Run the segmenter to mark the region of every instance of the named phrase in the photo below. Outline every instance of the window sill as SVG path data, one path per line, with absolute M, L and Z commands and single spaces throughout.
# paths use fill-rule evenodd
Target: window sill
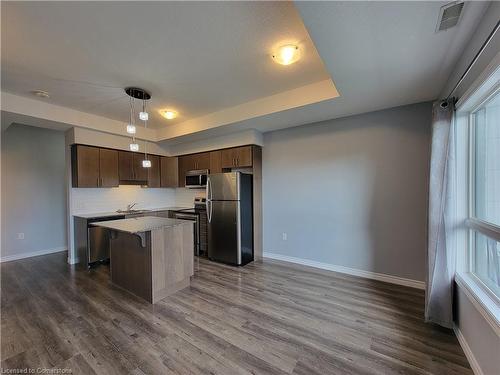
M 471 302 L 492 327 L 497 335 L 500 336 L 500 306 L 497 300 L 490 296 L 470 273 L 457 273 L 455 276 L 455 281 L 462 289 Z

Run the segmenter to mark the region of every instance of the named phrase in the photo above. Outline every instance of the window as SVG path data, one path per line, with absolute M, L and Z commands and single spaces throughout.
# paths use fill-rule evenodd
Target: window
M 470 176 L 471 186 L 469 227 L 471 227 L 469 263 L 469 271 L 475 275 L 491 293 L 500 298 L 500 150 L 500 91 L 498 91 L 471 113 L 471 151 Z

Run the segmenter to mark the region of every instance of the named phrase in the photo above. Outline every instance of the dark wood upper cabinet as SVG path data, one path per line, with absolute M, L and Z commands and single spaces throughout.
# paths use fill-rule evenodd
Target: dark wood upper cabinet
M 161 186 L 160 182 L 160 157 L 155 155 L 148 155 L 148 158 L 151 162 L 151 167 L 149 168 L 143 168 L 147 170 L 147 177 L 148 187 L 153 188 L 158 188 Z
M 117 187 L 119 184 L 119 170 L 118 151 L 109 149 L 83 145 L 72 145 L 72 177 L 73 187 L 85 188 L 108 187 Z
M 174 157 L 160 157 L 160 173 L 161 179 L 160 186 L 169 188 L 170 187 L 179 187 L 179 176 L 178 159 L 180 158 Z
M 236 151 L 237 166 L 240 167 L 252 167 L 253 163 L 252 150 L 252 146 L 243 146 L 245 147 L 240 147 L 236 148 L 235 153 Z
M 153 188 L 164 187 L 185 187 L 185 173 L 194 170 L 208 170 L 212 173 L 220 173 L 228 169 L 253 167 L 254 146 L 245 146 L 186 155 L 175 157 L 169 157 L 154 155 L 147 155 L 151 163 L 151 168 L 145 168 L 141 165 L 144 158 L 144 153 L 125 151 L 82 145 L 72 145 L 71 151 L 72 165 L 72 177 L 73 187 L 116 187 L 120 184 L 139 185 L 146 185 Z
M 143 153 L 133 153 L 134 176 L 134 180 L 139 181 L 147 181 L 148 179 L 148 168 L 144 168 L 142 165 L 142 161 L 146 158 L 145 157 Z
M 210 154 L 210 165 L 209 170 L 210 168 L 210 173 L 221 173 L 222 171 L 222 162 L 221 158 L 222 154 L 220 150 L 216 150 L 218 151 L 211 151 Z
M 182 156 L 178 156 L 178 186 L 181 187 L 185 187 L 185 176 L 188 171 L 197 169 L 196 168 L 196 160 L 194 156 L 195 155 L 186 155 Z
M 72 154 L 72 183 L 73 187 L 87 188 L 98 187 L 100 182 L 99 169 L 99 149 L 100 148 L 82 145 L 73 145 L 71 150 Z
M 119 187 L 119 171 L 118 152 L 117 150 L 105 149 L 101 148 L 99 151 L 99 177 L 100 175 L 99 186 L 102 187 Z
M 242 146 L 244 147 L 239 147 L 221 150 L 221 160 L 222 168 L 235 168 L 252 167 L 252 146 Z
M 195 170 L 202 170 L 209 169 L 210 167 L 210 153 L 208 152 L 203 152 L 205 153 L 201 153 L 195 154 L 193 156 L 194 158 Z
M 126 184 L 139 184 L 143 183 L 145 184 L 148 180 L 148 168 L 144 168 L 142 165 L 142 161 L 144 160 L 144 154 L 140 153 L 131 152 L 125 151 L 119 151 L 119 180 Z
M 119 151 L 119 181 L 133 181 L 134 179 L 133 157 L 133 153 L 125 151 Z

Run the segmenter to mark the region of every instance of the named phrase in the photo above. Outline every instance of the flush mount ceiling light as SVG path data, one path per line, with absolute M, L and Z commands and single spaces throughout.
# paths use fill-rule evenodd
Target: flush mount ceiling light
M 139 100 L 142 101 L 142 109 L 139 113 L 139 119 L 144 122 L 144 128 L 147 128 L 147 123 L 149 116 L 148 112 L 146 110 L 146 102 L 152 97 L 146 90 L 139 88 L 133 87 L 129 87 L 125 89 L 126 94 L 130 97 L 130 115 L 129 122 L 126 127 L 127 133 L 132 135 L 132 142 L 129 146 L 130 150 L 134 152 L 139 151 L 139 146 L 136 142 L 135 137 L 136 132 L 135 119 L 136 121 L 135 112 L 135 100 Z M 151 168 L 151 162 L 148 158 L 147 149 L 147 140 L 144 143 L 144 158 L 141 165 L 145 168 Z
M 300 50 L 298 46 L 292 44 L 289 44 L 278 47 L 274 53 L 273 51 L 272 57 L 274 61 L 282 65 L 288 65 L 292 64 L 300 59 Z
M 39 90 L 32 90 L 31 93 L 32 94 L 38 97 L 48 99 L 46 98 L 50 98 L 50 96 L 48 92 L 47 91 Z
M 160 110 L 160 114 L 165 118 L 170 120 L 176 118 L 178 114 L 176 111 L 169 109 L 165 109 L 167 110 Z

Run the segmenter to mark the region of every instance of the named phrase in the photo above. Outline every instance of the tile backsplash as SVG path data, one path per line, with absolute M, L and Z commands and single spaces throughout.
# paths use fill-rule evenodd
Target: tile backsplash
M 199 196 L 201 197 L 205 197 L 206 193 L 204 189 L 193 189 L 179 188 L 175 190 L 175 205 L 181 207 L 193 207 L 194 198 Z
M 181 189 L 165 189 L 145 188 L 138 186 L 122 185 L 116 188 L 100 189 L 86 188 L 72 188 L 71 195 L 71 202 L 72 214 L 94 213 L 101 212 L 112 212 L 121 209 L 125 209 L 128 204 L 136 203 L 135 209 L 142 209 L 168 207 L 176 205 L 176 191 Z

